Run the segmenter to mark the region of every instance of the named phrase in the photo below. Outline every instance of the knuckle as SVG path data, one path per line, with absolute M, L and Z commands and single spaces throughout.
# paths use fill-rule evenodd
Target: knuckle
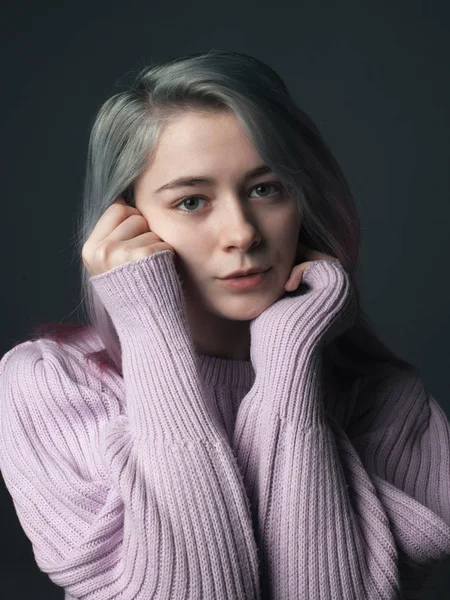
M 96 250 L 96 255 L 97 259 L 103 262 L 106 262 L 109 256 L 110 255 L 115 244 L 109 240 L 103 240 L 98 246 Z
M 91 247 L 89 241 L 89 240 L 85 242 L 82 248 L 81 254 L 83 262 L 85 262 L 89 260 L 90 259 L 91 251 Z
M 112 203 L 107 209 L 110 213 L 112 212 L 116 212 L 120 215 L 122 214 L 126 215 L 128 212 L 128 208 L 126 205 L 119 203 Z

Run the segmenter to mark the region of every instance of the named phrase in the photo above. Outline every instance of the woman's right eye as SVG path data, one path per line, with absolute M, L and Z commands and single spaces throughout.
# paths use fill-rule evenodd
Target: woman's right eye
M 183 203 L 194 200 L 204 200 L 206 199 L 194 196 L 193 197 L 189 197 L 182 200 L 181 201 L 180 203 L 176 205 L 177 208 L 183 204 Z M 194 213 L 200 211 L 182 210 L 181 211 L 181 212 Z

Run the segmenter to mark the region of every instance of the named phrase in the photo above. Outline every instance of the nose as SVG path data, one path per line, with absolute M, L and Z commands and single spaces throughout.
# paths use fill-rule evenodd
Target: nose
M 221 214 L 219 234 L 225 249 L 232 247 L 239 248 L 243 253 L 249 248 L 259 244 L 261 240 L 261 233 L 255 213 L 245 202 L 241 202 L 238 198 L 233 197 L 224 203 L 223 216 Z

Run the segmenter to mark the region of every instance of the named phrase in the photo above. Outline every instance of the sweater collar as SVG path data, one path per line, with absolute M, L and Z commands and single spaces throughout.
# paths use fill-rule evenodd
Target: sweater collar
M 199 366 L 205 383 L 211 387 L 222 386 L 233 388 L 250 388 L 253 383 L 255 374 L 251 360 L 243 360 L 231 359 L 201 354 L 197 354 Z

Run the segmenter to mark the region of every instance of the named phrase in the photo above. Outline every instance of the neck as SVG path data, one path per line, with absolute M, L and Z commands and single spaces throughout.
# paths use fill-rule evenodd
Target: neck
M 198 311 L 190 311 L 188 308 L 188 321 L 192 339 L 197 353 L 221 358 L 239 360 L 250 360 L 250 321 L 235 321 L 219 317 L 205 311 L 200 314 Z

